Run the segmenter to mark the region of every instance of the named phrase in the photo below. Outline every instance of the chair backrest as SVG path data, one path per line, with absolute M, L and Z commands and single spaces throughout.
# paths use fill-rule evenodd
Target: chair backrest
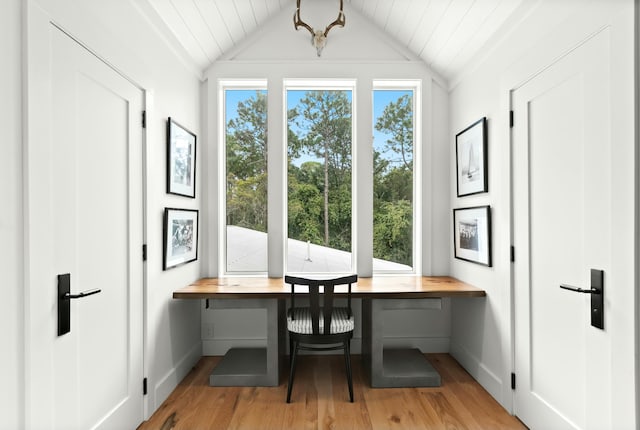
M 348 316 L 352 317 L 351 302 L 351 285 L 357 282 L 358 275 L 350 275 L 337 278 L 325 279 L 310 279 L 301 277 L 289 276 L 285 276 L 285 283 L 291 285 L 291 294 L 290 292 L 291 301 L 290 314 L 293 319 L 295 304 L 295 285 L 308 286 L 309 296 L 309 304 L 312 321 L 312 330 L 314 335 L 319 334 L 320 309 L 322 308 L 323 312 L 323 333 L 327 334 L 330 333 L 331 321 L 333 309 L 333 298 L 336 285 L 348 285 L 347 296 L 347 302 Z M 320 298 L 321 294 L 323 299 L 322 306 L 320 303 Z M 320 291 L 320 287 L 323 287 L 323 291 Z

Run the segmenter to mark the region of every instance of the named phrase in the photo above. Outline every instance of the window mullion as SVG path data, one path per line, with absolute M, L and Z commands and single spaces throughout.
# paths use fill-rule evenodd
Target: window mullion
M 268 176 L 268 277 L 282 277 L 284 270 L 286 231 L 286 135 L 286 107 L 284 101 L 284 93 L 282 80 L 269 80 L 268 87 L 268 96 L 267 100 L 268 112 L 273 112 L 273 115 L 268 115 L 268 171 L 273 173 Z M 281 111 L 281 115 L 275 114 Z

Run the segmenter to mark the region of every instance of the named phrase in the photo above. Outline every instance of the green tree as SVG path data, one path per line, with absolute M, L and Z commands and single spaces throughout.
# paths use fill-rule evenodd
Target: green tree
M 387 137 L 381 150 L 374 152 L 374 257 L 412 266 L 413 252 L 412 246 L 413 222 L 413 116 L 413 105 L 412 94 L 401 95 L 395 102 L 389 102 L 375 122 L 376 131 L 384 133 Z M 398 158 L 390 154 L 397 154 Z
M 383 114 L 376 120 L 375 129 L 390 136 L 386 141 L 386 150 L 390 150 L 400 155 L 403 163 L 405 167 L 410 168 L 410 164 L 413 158 L 413 99 L 412 94 L 405 94 L 398 98 L 397 102 L 390 102 L 384 109 Z
M 322 239 L 322 193 L 314 183 L 300 182 L 298 178 L 300 173 L 297 167 L 293 166 L 289 168 L 295 171 L 289 175 L 288 194 L 289 194 L 288 211 L 289 235 L 299 240 L 308 241 L 315 243 L 321 243 Z
M 379 203 L 379 207 L 374 216 L 374 256 L 381 259 L 411 265 L 412 259 L 412 241 L 410 240 L 412 233 L 412 204 L 406 200 L 398 200 L 400 201 L 390 202 L 384 201 Z
M 237 225 L 265 232 L 267 227 L 267 163 L 268 159 L 267 144 L 267 106 L 266 91 L 256 91 L 254 96 L 239 102 L 237 108 L 237 117 L 228 121 L 226 130 L 227 204 L 227 225 Z
M 301 152 L 310 154 L 322 160 L 323 172 L 323 179 L 321 189 L 323 196 L 323 245 L 328 246 L 332 245 L 344 249 L 350 249 L 351 225 L 351 201 L 350 192 L 351 170 L 351 120 L 351 103 L 345 91 L 308 91 L 295 109 L 296 114 L 294 121 L 298 129 L 303 132 L 298 136 Z M 343 237 L 332 239 L 329 232 L 334 230 Z M 345 248 L 345 242 L 349 245 Z

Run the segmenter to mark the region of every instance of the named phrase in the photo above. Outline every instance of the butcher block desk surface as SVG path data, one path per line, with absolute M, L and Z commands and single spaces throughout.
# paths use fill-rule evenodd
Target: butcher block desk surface
M 352 286 L 352 297 L 357 298 L 405 299 L 414 298 L 461 297 L 486 297 L 485 291 L 474 286 L 451 277 L 443 276 L 408 276 L 380 276 L 368 278 L 359 278 L 357 283 Z M 231 298 L 235 299 L 250 298 L 287 298 L 290 292 L 290 286 L 284 283 L 283 278 L 251 277 L 224 277 L 220 278 L 204 278 L 173 292 L 173 299 L 216 299 Z M 346 294 L 346 287 L 336 289 L 337 295 Z

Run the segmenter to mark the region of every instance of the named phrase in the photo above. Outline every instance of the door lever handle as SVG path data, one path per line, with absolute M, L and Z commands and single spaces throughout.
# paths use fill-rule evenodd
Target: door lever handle
M 101 292 L 101 289 L 91 289 L 93 290 L 88 290 L 81 292 L 77 294 L 72 294 L 68 292 L 67 292 L 61 297 L 64 299 L 76 299 L 85 297 L 96 294 Z
M 562 284 L 561 283 L 560 288 L 575 292 L 589 294 L 591 295 L 591 304 L 590 308 L 591 318 L 591 325 L 600 329 L 604 329 L 604 270 L 591 269 L 590 272 L 591 284 L 591 288 L 587 289 L 579 288 L 570 285 Z
M 560 284 L 560 288 L 580 293 L 593 294 L 601 294 L 601 290 L 600 290 L 596 288 L 586 289 L 575 287 L 568 285 L 564 284 Z
M 57 286 L 58 300 L 58 337 L 70 332 L 71 299 L 77 299 L 100 293 L 100 289 L 87 290 L 76 294 L 70 294 L 70 273 L 60 274 L 57 276 L 58 280 Z

